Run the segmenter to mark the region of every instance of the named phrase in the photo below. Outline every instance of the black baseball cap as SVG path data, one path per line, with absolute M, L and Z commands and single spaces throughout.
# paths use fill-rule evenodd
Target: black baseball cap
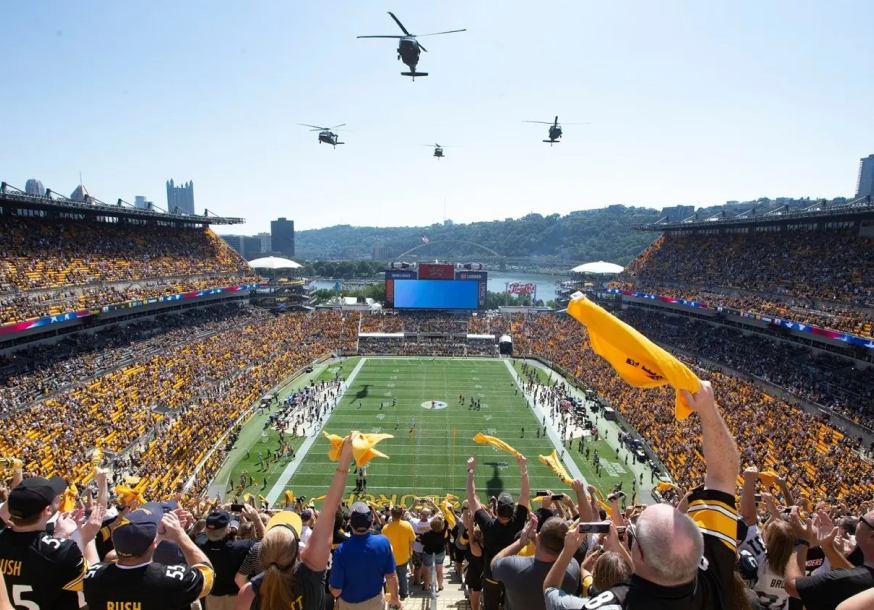
M 498 516 L 504 518 L 510 518 L 513 516 L 515 509 L 515 503 L 512 496 L 508 492 L 503 492 L 498 496 L 497 503 L 497 509 L 496 511 Z
M 229 526 L 231 520 L 229 512 L 221 511 L 213 511 L 206 517 L 206 528 L 212 530 L 218 530 Z
M 363 529 L 371 527 L 373 520 L 373 515 L 369 506 L 363 502 L 356 502 L 351 505 L 350 522 L 352 529 Z
M 157 537 L 159 527 L 165 511 L 160 503 L 147 503 L 126 515 L 112 533 L 113 545 L 119 557 L 136 557 L 144 554 Z
M 41 477 L 33 477 L 25 479 L 9 493 L 7 505 L 11 516 L 16 518 L 25 519 L 36 515 L 52 504 L 55 499 L 66 491 L 67 483 L 63 478 L 56 476 L 49 479 Z

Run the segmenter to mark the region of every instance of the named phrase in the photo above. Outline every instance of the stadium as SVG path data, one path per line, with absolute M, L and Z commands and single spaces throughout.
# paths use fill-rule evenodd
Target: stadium
M 213 527 L 227 510 L 241 540 L 259 539 L 270 516 L 289 511 L 336 522 L 335 538 L 356 502 L 366 502 L 380 525 L 394 506 L 417 515 L 426 506 L 442 512 L 451 551 L 476 479 L 477 500 L 500 515 L 499 499 L 508 492 L 521 508 L 580 521 L 610 520 L 624 532 L 649 504 L 696 505 L 691 491 L 726 470 L 743 519 L 776 509 L 815 515 L 819 526 L 855 523 L 873 508 L 874 399 L 872 306 L 874 302 L 874 208 L 868 199 L 837 205 L 660 222 L 636 228 L 661 235 L 611 282 L 582 281 L 575 286 L 602 315 L 634 327 L 695 377 L 709 381 L 737 455 L 717 455 L 701 438 L 706 416 L 675 417 L 682 384 L 673 380 L 637 387 L 594 347 L 621 333 L 583 322 L 574 310 L 577 294 L 565 310 L 484 310 L 487 273 L 475 264 L 398 263 L 385 270 L 385 307 L 262 307 L 263 297 L 289 288 L 259 276 L 209 228 L 242 219 L 160 213 L 101 203 L 25 194 L 4 183 L 0 192 L 2 260 L 0 267 L 0 404 L 8 426 L 0 450 L 8 479 L 1 496 L 7 507 L 22 479 L 61 477 L 67 485 L 59 511 L 95 513 L 98 501 L 125 511 L 141 503 L 173 501 L 189 520 L 192 535 Z M 451 552 L 439 572 L 422 576 L 427 586 L 400 591 L 407 604 L 453 600 L 478 606 L 480 592 L 462 572 L 463 556 Z M 342 457 L 340 448 L 353 430 L 373 459 Z M 860 547 L 844 539 L 826 552 L 834 565 Z M 100 560 L 115 551 L 104 543 Z

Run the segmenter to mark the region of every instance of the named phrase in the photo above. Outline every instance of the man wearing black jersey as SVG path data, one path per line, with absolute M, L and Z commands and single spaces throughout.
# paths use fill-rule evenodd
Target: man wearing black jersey
M 148 503 L 128 514 L 111 533 L 118 563 L 100 563 L 89 569 L 84 578 L 84 596 L 90 610 L 175 610 L 186 609 L 196 600 L 204 598 L 211 590 L 215 572 L 206 557 L 186 534 L 176 514 L 172 512 L 165 514 L 159 503 Z M 165 565 L 151 561 L 160 540 L 169 540 L 177 543 L 188 565 Z
M 76 610 L 81 605 L 78 593 L 82 590 L 82 581 L 91 560 L 96 562 L 97 556 L 94 542 L 104 511 L 96 509 L 89 520 L 79 531 L 82 548 L 74 541 L 67 539 L 76 529 L 76 522 L 67 517 L 59 517 L 54 528 L 55 537 L 46 533 L 46 525 L 58 509 L 61 494 L 68 488 L 66 482 L 60 477 L 49 478 L 33 477 L 24 480 L 10 492 L 3 514 L 13 526 L 0 532 L 0 569 L 3 573 L 9 598 L 14 606 L 30 609 L 49 610 Z M 86 557 L 82 552 L 83 547 L 86 551 Z
M 575 528 L 568 532 L 564 549 L 543 584 L 547 610 L 595 609 L 614 610 L 629 608 L 640 610 L 670 607 L 674 610 L 728 610 L 736 608 L 733 585 L 736 554 L 737 512 L 735 506 L 735 482 L 739 467 L 739 455 L 734 441 L 715 403 L 711 385 L 701 380 L 698 392 L 693 395 L 684 391 L 683 396 L 701 421 L 703 453 L 706 465 L 705 486 L 693 491 L 689 498 L 688 515 L 664 503 L 650 506 L 641 513 L 633 531 L 632 561 L 634 569 L 632 577 L 587 600 L 564 593 L 559 588 L 567 566 L 585 536 Z M 608 539 L 619 539 L 611 535 Z

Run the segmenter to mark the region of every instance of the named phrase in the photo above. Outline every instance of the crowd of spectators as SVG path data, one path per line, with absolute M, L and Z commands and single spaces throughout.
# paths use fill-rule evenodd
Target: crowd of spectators
M 187 229 L 161 226 L 116 224 L 69 220 L 9 217 L 5 219 L 0 232 L 0 324 L 71 311 L 195 290 L 257 281 L 244 259 L 208 229 Z
M 753 385 L 724 373 L 703 370 L 695 359 L 686 359 L 702 376 L 711 379 L 720 401 L 727 423 L 742 447 L 744 463 L 771 469 L 786 477 L 813 501 L 828 498 L 839 498 L 856 507 L 870 502 L 874 487 L 872 465 L 861 457 L 856 449 L 858 442 L 819 419 L 781 400 L 770 397 Z M 673 478 L 689 488 L 701 480 L 700 439 L 689 421 L 677 422 L 671 408 L 653 409 L 652 404 L 672 404 L 672 391 L 664 389 L 644 390 L 630 386 L 618 377 L 606 361 L 592 351 L 586 329 L 574 319 L 552 316 L 538 316 L 514 323 L 514 349 L 517 354 L 536 354 L 560 367 L 618 408 L 629 424 L 645 438 L 668 469 Z
M 670 316 L 643 308 L 630 308 L 622 313 L 623 319 L 652 339 L 703 357 L 786 389 L 792 394 L 815 403 L 829 410 L 842 414 L 870 430 L 874 428 L 874 372 L 870 369 L 858 369 L 847 359 L 825 352 L 814 353 L 809 347 L 753 334 L 746 335 L 737 329 L 725 326 L 713 326 L 701 321 L 681 316 Z
M 434 312 L 399 311 L 385 311 L 381 312 L 365 314 L 362 319 L 361 332 L 372 333 L 430 333 L 453 334 L 490 334 L 499 336 L 509 330 L 508 318 L 496 311 L 481 312 L 470 316 L 450 313 L 442 314 Z
M 221 287 L 252 284 L 260 281 L 259 275 L 214 275 L 199 278 L 141 281 L 132 286 L 128 283 L 71 287 L 64 290 L 44 292 L 27 292 L 0 294 L 0 325 L 12 323 L 28 319 L 50 316 L 73 311 L 99 308 L 104 306 L 140 300 L 154 299 L 159 297 Z
M 231 328 L 216 329 L 224 332 L 180 331 L 151 345 L 153 350 L 125 366 L 110 371 L 84 384 L 67 385 L 44 399 L 7 417 L 9 433 L 0 443 L 0 454 L 19 456 L 31 473 L 57 472 L 71 481 L 81 481 L 89 471 L 88 453 L 97 445 L 107 452 L 120 452 L 142 437 L 148 436 L 137 475 L 148 479 L 147 489 L 156 496 L 168 495 L 179 481 L 189 479 L 195 467 L 236 419 L 260 397 L 288 375 L 329 352 L 354 350 L 359 315 L 335 312 L 313 312 L 272 316 L 254 315 L 237 320 Z M 208 480 L 221 458 L 218 450 L 198 481 Z M 185 343 L 168 343 L 191 333 L 197 333 Z M 7 378 L 7 386 L 22 386 L 16 380 Z
M 24 348 L 7 357 L 0 357 L 0 415 L 8 415 L 11 410 L 26 406 L 33 401 L 83 382 L 148 355 L 157 354 L 212 333 L 219 333 L 245 323 L 266 319 L 271 316 L 262 309 L 233 303 L 185 310 L 179 313 L 107 328 L 93 333 L 80 333 L 69 336 L 56 343 Z
M 782 232 L 759 232 L 729 236 L 721 235 L 682 235 L 668 234 L 660 238 L 628 266 L 614 287 L 703 302 L 712 307 L 723 307 L 791 320 L 848 333 L 871 337 L 874 330 L 874 288 L 871 238 L 860 237 L 857 230 L 805 231 L 795 230 Z

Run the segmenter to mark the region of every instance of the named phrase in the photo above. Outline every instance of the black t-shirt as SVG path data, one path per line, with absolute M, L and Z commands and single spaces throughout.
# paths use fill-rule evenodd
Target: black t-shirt
M 204 533 L 200 533 L 195 540 L 195 543 L 206 555 L 212 564 L 216 574 L 215 581 L 212 591 L 212 596 L 235 595 L 240 591 L 234 580 L 252 546 L 255 544 L 256 540 L 235 540 L 229 537 L 216 541 L 210 541 Z
M 445 541 L 446 525 L 444 521 L 444 529 L 437 531 L 428 531 L 421 535 L 421 542 L 423 546 L 423 552 L 426 553 L 437 554 L 445 552 Z
M 76 610 L 81 606 L 78 592 L 82 591 L 82 584 L 88 565 L 76 543 L 71 540 L 57 539 L 43 532 L 16 532 L 8 527 L 0 533 L 0 568 L 4 576 L 9 598 L 13 606 L 20 608 L 33 608 L 34 603 L 41 610 Z
M 324 610 L 326 597 L 326 571 L 312 571 L 303 561 L 299 561 L 295 569 L 291 610 Z M 264 575 L 263 573 L 252 579 L 251 583 L 255 596 L 249 610 L 258 610 L 260 598 L 259 589 L 263 581 Z
M 704 555 L 695 579 L 687 584 L 671 587 L 657 585 L 636 575 L 587 600 L 563 594 L 556 588 L 549 588 L 546 593 L 546 606 L 548 610 L 594 609 L 609 610 L 659 610 L 669 608 L 673 610 L 734 610 L 734 572 L 736 557 L 737 515 L 734 496 L 725 492 L 699 489 L 690 496 L 688 514 L 698 525 L 702 532 L 704 540 Z M 656 554 L 655 561 L 659 560 L 658 548 L 651 552 L 644 548 L 645 558 L 648 552 Z
M 213 568 L 205 564 L 197 564 L 191 567 L 184 565 L 166 565 L 152 562 L 144 565 L 133 567 L 120 566 L 114 563 L 100 563 L 90 568 L 84 577 L 84 597 L 90 609 L 97 610 L 123 609 L 152 610 L 188 610 L 191 603 L 206 596 L 210 591 L 214 578 Z
M 856 594 L 868 589 L 874 587 L 874 569 L 866 566 L 853 568 L 832 570 L 820 575 L 804 577 L 797 580 L 796 585 L 802 603 L 807 610 L 834 610 L 840 603 Z
M 490 564 L 495 555 L 514 542 L 516 536 L 524 527 L 527 521 L 529 513 L 528 508 L 521 505 L 517 505 L 512 519 L 505 524 L 501 523 L 497 517 L 491 517 L 485 509 L 481 508 L 477 510 L 474 516 L 476 522 L 479 526 L 483 536 L 483 552 L 485 564 L 483 573 L 485 577 L 491 579 L 491 569 Z
M 101 528 L 96 537 L 95 540 L 96 547 L 99 559 L 103 561 L 105 557 L 114 547 L 111 536 L 111 530 L 109 526 L 116 520 L 116 517 L 108 517 L 103 520 Z

